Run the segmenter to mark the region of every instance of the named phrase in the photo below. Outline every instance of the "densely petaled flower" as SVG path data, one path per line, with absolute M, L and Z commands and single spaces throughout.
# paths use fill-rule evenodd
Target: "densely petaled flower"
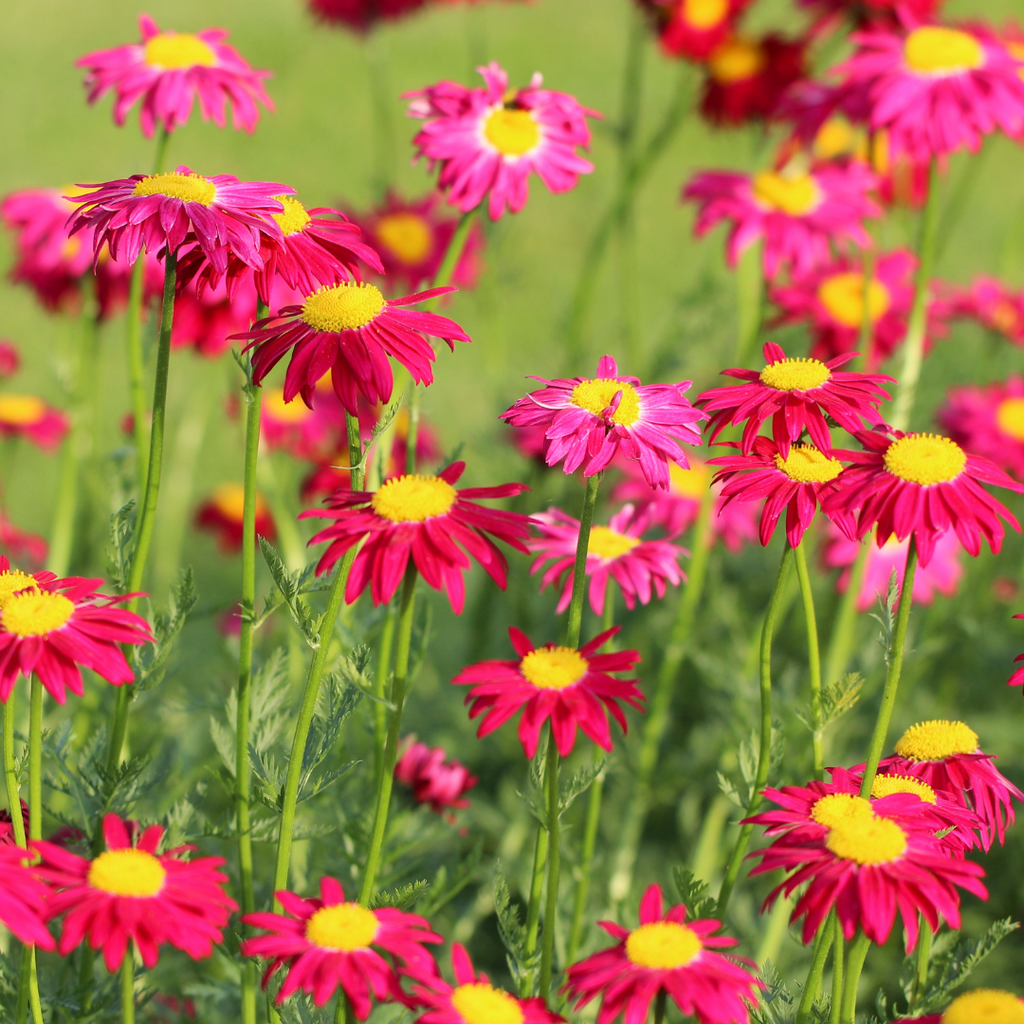
M 461 809 L 469 806 L 469 800 L 463 796 L 480 781 L 466 767 L 456 760 L 446 761 L 446 751 L 441 747 L 432 748 L 412 738 L 405 747 L 395 766 L 394 775 L 396 780 L 412 790 L 413 799 L 417 802 L 429 804 L 434 812 L 440 814 L 446 809 Z
M 749 4 L 751 0 L 639 0 L 640 5 L 650 17 L 657 32 L 662 50 L 668 55 L 698 61 L 705 61 L 718 46 L 731 35 L 740 16 Z
M 543 723 L 549 719 L 560 756 L 567 757 L 573 749 L 578 727 L 599 746 L 610 752 L 612 739 L 605 708 L 626 732 L 628 723 L 618 701 L 640 710 L 645 699 L 635 679 L 619 680 L 609 673 L 632 672 L 640 660 L 639 652 L 632 650 L 598 654 L 600 647 L 619 632 L 619 626 L 602 633 L 579 649 L 550 644 L 537 648 L 519 629 L 509 627 L 509 637 L 518 659 L 485 661 L 465 668 L 451 682 L 472 687 L 465 699 L 471 719 L 485 713 L 477 734 L 480 738 L 492 733 L 523 708 L 518 734 L 527 758 L 535 756 Z
M 596 378 L 553 379 L 534 378 L 547 385 L 519 400 L 499 417 L 515 427 L 545 427 L 545 461 L 550 467 L 564 461 L 564 472 L 571 474 L 581 467 L 588 477 L 603 471 L 616 458 L 637 462 L 650 486 L 669 487 L 669 463 L 688 467 L 686 455 L 675 439 L 694 445 L 700 444 L 700 430 L 695 424 L 705 417 L 683 395 L 692 382 L 641 385 L 638 378 L 619 375 L 616 361 L 609 355 L 600 359 Z
M 937 420 L 951 438 L 967 452 L 983 456 L 1019 480 L 1024 480 L 1024 377 L 1012 373 L 1005 382 L 996 382 L 985 387 L 971 386 L 950 388 L 944 405 L 937 414 Z
M 218 869 L 227 862 L 219 857 L 186 858 L 195 846 L 181 846 L 161 854 L 158 850 L 165 831 L 161 825 L 148 826 L 133 845 L 126 823 L 114 814 L 107 814 L 102 822 L 106 849 L 92 860 L 80 857 L 53 843 L 40 840 L 31 844 L 43 860 L 35 872 L 55 888 L 44 904 L 48 920 L 64 915 L 58 950 L 65 957 L 86 938 L 92 950 L 101 950 L 109 972 L 119 969 L 132 940 L 147 968 L 153 969 L 158 960 L 160 946 L 168 943 L 197 960 L 211 956 L 214 944 L 222 942 L 222 931 L 237 904 L 224 891 L 229 878 Z
M 0 922 L 22 942 L 47 950 L 55 950 L 56 944 L 45 923 L 46 901 L 49 894 L 47 887 L 26 864 L 31 862 L 33 856 L 25 850 L 4 839 L 0 839 Z
M 764 240 L 763 263 L 765 275 L 772 280 L 788 266 L 797 274 L 805 274 L 831 262 L 833 245 L 849 240 L 862 248 L 870 242 L 861 222 L 867 217 L 879 217 L 881 210 L 868 194 L 876 186 L 876 176 L 862 164 L 853 161 L 845 165 L 819 164 L 808 172 L 764 170 L 751 175 L 733 172 L 700 172 L 683 189 L 683 200 L 696 202 L 700 208 L 694 230 L 700 238 L 723 220 L 731 223 L 727 245 L 728 265 L 735 266 L 743 253 L 758 240 Z
M 243 538 L 244 485 L 237 482 L 226 482 L 217 486 L 208 499 L 199 506 L 195 516 L 195 524 L 198 528 L 208 530 L 216 536 L 219 548 L 225 555 L 241 550 Z M 257 492 L 255 506 L 255 534 L 273 541 L 276 535 L 275 525 L 268 506 L 262 494 Z
M 590 131 L 585 118 L 596 115 L 568 94 L 542 88 L 542 76 L 535 74 L 528 87 L 510 91 L 507 74 L 495 61 L 478 69 L 487 85 L 470 90 L 449 81 L 404 95 L 412 100 L 408 114 L 426 120 L 413 142 L 419 154 L 441 167 L 437 186 L 448 195 L 448 202 L 466 214 L 487 199 L 490 219 L 498 220 L 506 210 L 517 213 L 527 203 L 529 175 L 535 171 L 552 193 L 566 192 L 575 187 L 580 174 L 590 173 L 594 166 L 576 153 L 577 147 L 590 145 Z
M 596 1024 L 610 1024 L 623 1013 L 624 1024 L 638 1024 L 646 1020 L 651 1003 L 659 992 L 667 992 L 685 1017 L 695 1017 L 700 1024 L 746 1024 L 762 983 L 753 975 L 754 963 L 746 959 L 717 951 L 737 946 L 737 939 L 715 935 L 722 923 L 713 919 L 687 920 L 687 907 L 678 904 L 664 911 L 660 886 L 654 884 L 646 890 L 639 907 L 639 926 L 631 931 L 607 920 L 598 922 L 618 943 L 568 967 L 564 993 L 580 1008 L 600 995 L 602 1001 Z
M 388 479 L 377 492 L 337 491 L 327 502 L 329 508 L 305 511 L 301 517 L 326 518 L 334 522 L 314 536 L 309 544 L 330 543 L 316 567 L 318 576 L 330 571 L 345 552 L 366 539 L 353 563 L 346 590 L 346 600 L 351 604 L 369 584 L 374 605 L 388 603 L 398 587 L 411 557 L 423 580 L 432 588 L 445 591 L 456 614 L 461 613 L 464 601 L 464 573 L 474 558 L 501 589 L 506 585 L 508 563 L 492 538 L 504 541 L 518 551 L 527 552 L 524 540 L 529 534 L 529 517 L 479 505 L 475 499 L 496 499 L 514 496 L 528 489 L 520 483 L 458 490 L 454 486 L 464 471 L 465 463 L 457 461 L 435 476 L 405 475 Z
M 286 890 L 274 893 L 287 914 L 251 913 L 243 916 L 244 923 L 269 932 L 242 942 L 242 954 L 271 960 L 264 977 L 264 988 L 274 973 L 285 968 L 288 973 L 275 1000 L 279 1004 L 296 991 L 308 992 L 317 1006 L 324 1006 L 339 987 L 350 1001 L 358 1019 L 365 1020 L 372 1009 L 371 994 L 378 1000 L 405 1001 L 394 967 L 380 955 L 382 951 L 402 961 L 404 967 L 416 969 L 417 976 L 435 968 L 424 943 L 442 942 L 424 918 L 392 908 L 370 910 L 354 902 L 347 902 L 340 882 L 328 876 L 320 880 L 320 898 L 305 899 Z
M 894 1024 L 1024 1024 L 1024 999 L 1004 990 L 986 989 L 977 989 L 962 994 L 952 1001 L 944 1013 L 912 1018 L 902 1018 Z
M 1011 288 L 998 279 L 982 276 L 975 279 L 970 289 L 947 288 L 942 296 L 943 305 L 950 317 L 975 319 L 986 328 L 999 334 L 1017 346 L 1024 346 L 1024 291 Z
M 854 432 L 865 450 L 840 452 L 844 459 L 853 463 L 838 480 L 837 491 L 823 502 L 823 511 L 860 540 L 876 525 L 877 545 L 882 546 L 892 535 L 902 541 L 913 534 L 922 565 L 929 564 L 938 538 L 951 527 L 965 549 L 976 558 L 983 536 L 995 552 L 999 551 L 1004 533 L 1000 516 L 1019 532 L 1018 520 L 981 485 L 986 483 L 1024 492 L 1024 484 L 1018 484 L 983 456 L 968 454 L 950 439 L 937 434 L 893 432 L 889 434 L 879 430 Z M 857 516 L 855 532 L 852 517 Z
M 375 26 L 380 20 L 395 20 L 421 8 L 427 0 L 307 0 L 308 9 L 317 18 L 327 24 L 344 27 L 363 34 Z
M 226 107 L 230 107 L 234 127 L 253 132 L 259 117 L 258 103 L 272 110 L 273 105 L 261 84 L 271 73 L 255 70 L 231 47 L 224 42 L 228 34 L 224 29 L 208 29 L 195 34 L 161 32 L 153 19 L 143 13 L 138 22 L 142 41 L 88 54 L 76 61 L 76 66 L 85 69 L 89 104 L 114 91 L 114 123 L 123 126 L 128 111 L 141 98 L 140 121 L 144 135 L 151 138 L 157 125 L 170 133 L 188 121 L 196 98 L 203 118 L 224 127 Z
M 0 394 L 0 438 L 24 436 L 44 450 L 52 450 L 60 444 L 69 429 L 69 421 L 65 414 L 34 395 L 14 394 Z

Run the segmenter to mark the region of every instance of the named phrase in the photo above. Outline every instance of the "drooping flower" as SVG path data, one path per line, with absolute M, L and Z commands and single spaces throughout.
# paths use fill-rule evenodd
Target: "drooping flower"
M 55 950 L 56 944 L 45 923 L 46 901 L 49 894 L 48 888 L 28 865 L 32 859 L 31 854 L 12 843 L 0 841 L 0 921 L 14 936 L 27 945 L 33 945 L 45 950 Z
M 0 394 L 0 437 L 25 437 L 45 451 L 51 451 L 60 445 L 70 426 L 67 416 L 37 396 L 21 394 Z
M 461 809 L 469 806 L 469 800 L 463 795 L 476 785 L 479 780 L 466 767 L 456 760 L 449 761 L 445 750 L 441 747 L 432 748 L 412 738 L 406 745 L 394 767 L 395 780 L 411 789 L 415 802 L 429 804 L 434 812 L 440 814 L 447 809 Z
M 298 990 L 308 993 L 318 1007 L 327 1003 L 339 986 L 350 1001 L 357 1019 L 366 1020 L 372 1008 L 371 994 L 379 1001 L 405 1001 L 394 967 L 383 958 L 382 951 L 400 960 L 404 967 L 418 968 L 417 977 L 435 967 L 423 944 L 442 942 L 424 918 L 392 908 L 368 909 L 355 902 L 346 901 L 341 884 L 332 877 L 320 879 L 320 898 L 306 899 L 286 890 L 274 894 L 287 913 L 251 913 L 243 916 L 244 923 L 269 933 L 245 940 L 241 947 L 242 955 L 270 959 L 264 978 L 264 987 L 278 970 L 288 971 L 275 1001 L 278 1005 Z
M 219 857 L 186 858 L 195 846 L 181 846 L 163 853 L 158 852 L 165 830 L 160 824 L 146 827 L 133 845 L 126 822 L 114 814 L 107 814 L 102 821 L 106 849 L 93 859 L 82 858 L 53 843 L 40 840 L 31 844 L 43 861 L 35 872 L 54 888 L 44 904 L 48 920 L 64 915 L 58 950 L 65 957 L 85 939 L 93 950 L 101 950 L 109 972 L 119 969 L 132 940 L 147 968 L 156 966 L 161 945 L 170 944 L 196 960 L 212 956 L 214 943 L 220 943 L 231 912 L 238 906 L 224 891 L 229 878 L 218 869 L 227 862 Z
M 640 0 L 640 5 L 649 16 L 658 35 L 663 52 L 671 56 L 704 62 L 733 32 L 736 23 L 751 0 Z
M 632 672 L 641 656 L 634 650 L 598 654 L 599 649 L 619 631 L 619 626 L 600 634 L 579 649 L 550 644 L 537 648 L 519 629 L 509 627 L 509 637 L 518 659 L 484 661 L 463 669 L 451 683 L 473 687 L 465 698 L 471 719 L 485 714 L 476 735 L 482 738 L 496 730 L 523 708 L 517 734 L 528 759 L 535 755 L 544 721 L 550 721 L 559 755 L 567 758 L 574 746 L 578 727 L 603 750 L 612 750 L 612 737 L 606 713 L 610 713 L 626 733 L 627 722 L 619 701 L 641 711 L 644 698 L 635 679 L 621 680 L 610 673 Z
M 208 499 L 199 506 L 195 516 L 195 524 L 198 528 L 207 530 L 215 535 L 221 552 L 230 554 L 241 550 L 243 538 L 244 485 L 237 482 L 226 482 L 217 486 Z M 276 535 L 275 525 L 265 498 L 257 491 L 255 506 L 255 534 L 273 542 Z
M 420 156 L 441 167 L 437 186 L 447 195 L 449 204 L 468 214 L 487 198 L 490 219 L 498 220 L 507 209 L 516 214 L 526 204 L 529 176 L 534 171 L 553 194 L 574 189 L 580 174 L 591 173 L 594 165 L 577 154 L 577 147 L 589 147 L 591 133 L 585 118 L 596 115 L 568 94 L 542 88 L 542 77 L 536 73 L 527 87 L 510 91 L 507 74 L 495 61 L 479 69 L 486 87 L 470 89 L 448 81 L 404 95 L 411 100 L 408 114 L 425 122 L 413 141 Z
M 400 584 L 411 557 L 424 581 L 435 590 L 444 590 L 456 614 L 461 613 L 464 600 L 464 572 L 475 558 L 499 587 L 505 588 L 508 564 L 492 537 L 502 541 L 519 551 L 527 552 L 524 540 L 529 534 L 529 518 L 521 514 L 493 509 L 477 504 L 477 499 L 498 499 L 517 495 L 528 488 L 518 483 L 458 490 L 454 486 L 465 470 L 465 462 L 456 462 L 435 475 L 405 475 L 388 479 L 377 492 L 338 491 L 327 500 L 328 508 L 305 511 L 301 516 L 333 520 L 332 524 L 314 536 L 309 544 L 329 543 L 317 566 L 317 575 L 328 573 L 345 552 L 366 539 L 353 563 L 346 590 L 346 601 L 353 603 L 369 584 L 374 605 L 388 603 Z
M 676 441 L 700 445 L 700 429 L 694 425 L 705 417 L 683 395 L 692 382 L 641 385 L 638 378 L 619 375 L 616 361 L 610 355 L 600 359 L 596 378 L 539 379 L 545 386 L 516 402 L 499 417 L 515 427 L 545 427 L 545 461 L 550 467 L 564 461 L 564 472 L 571 474 L 581 467 L 588 478 L 604 470 L 615 458 L 638 462 L 650 486 L 669 487 L 669 463 L 688 466 L 685 452 Z
M 311 13 L 322 22 L 333 26 L 344 27 L 359 33 L 365 33 L 374 27 L 379 21 L 396 20 L 423 7 L 427 0 L 307 0 L 307 6 Z
M 1024 999 L 1008 991 L 992 989 L 977 989 L 959 995 L 942 1014 L 935 1014 L 912 1018 L 901 1018 L 898 1024 L 1022 1024 L 1024 1020 Z
M 975 319 L 988 330 L 998 333 L 1015 345 L 1024 347 L 1024 291 L 1012 288 L 995 278 L 981 276 L 976 278 L 969 289 L 947 288 L 942 296 L 943 305 L 950 317 Z
M 224 42 L 228 34 L 224 29 L 208 29 L 195 34 L 161 31 L 151 17 L 144 14 L 139 16 L 140 42 L 91 53 L 77 60 L 75 66 L 86 69 L 85 84 L 90 105 L 111 91 L 115 94 L 114 121 L 122 126 L 130 109 L 141 98 L 140 121 L 144 136 L 151 137 L 158 126 L 169 133 L 188 122 L 196 99 L 204 121 L 209 120 L 224 128 L 226 110 L 230 108 L 234 128 L 253 132 L 259 117 L 259 103 L 271 111 L 274 107 L 262 84 L 271 73 L 255 70 L 231 47 Z
M 598 922 L 617 943 L 569 967 L 563 991 L 578 1009 L 600 996 L 602 1000 L 596 1024 L 609 1024 L 622 1014 L 625 1024 L 645 1021 L 656 994 L 665 991 L 685 1017 L 696 1017 L 700 1024 L 746 1024 L 762 983 L 755 977 L 753 962 L 735 955 L 719 953 L 739 943 L 729 936 L 715 935 L 722 923 L 713 919 L 687 919 L 687 908 L 681 904 L 664 911 L 661 888 L 655 884 L 646 890 L 639 906 L 639 927 L 629 930 L 609 921 Z
M 950 388 L 946 402 L 937 414 L 937 420 L 950 437 L 967 452 L 983 456 L 1019 480 L 1024 480 L 1024 377 L 1012 373 L 1005 382 L 996 382 L 984 387 L 971 385 Z

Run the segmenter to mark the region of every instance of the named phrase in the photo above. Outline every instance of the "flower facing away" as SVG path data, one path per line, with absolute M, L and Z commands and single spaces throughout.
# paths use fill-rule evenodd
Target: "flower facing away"
M 591 135 L 585 118 L 596 115 L 568 94 L 542 88 L 542 77 L 537 73 L 526 88 L 509 90 L 507 73 L 495 61 L 479 69 L 486 87 L 470 89 L 449 81 L 404 95 L 411 100 L 409 114 L 426 122 L 413 141 L 420 155 L 441 167 L 437 186 L 447 195 L 449 204 L 468 214 L 487 198 L 489 217 L 497 221 L 507 209 L 516 214 L 527 203 L 529 174 L 535 172 L 553 194 L 573 189 L 580 175 L 592 172 L 594 166 L 576 153 L 577 147 L 589 147 Z
M 114 122 L 123 126 L 129 109 L 141 98 L 140 120 L 144 136 L 151 137 L 158 126 L 171 133 L 188 121 L 197 98 L 203 119 L 224 127 L 226 108 L 230 108 L 234 126 L 252 133 L 259 118 L 259 103 L 272 111 L 273 105 L 261 84 L 271 73 L 255 70 L 231 47 L 224 42 L 228 33 L 222 29 L 208 29 L 195 34 L 161 31 L 151 17 L 143 14 L 139 17 L 140 42 L 88 54 L 77 61 L 75 66 L 86 69 L 85 84 L 90 105 L 112 91 L 115 95 Z
M 309 11 L 317 18 L 326 24 L 345 27 L 359 33 L 365 33 L 382 20 L 396 20 L 424 6 L 426 0 L 307 0 Z
M 543 999 L 536 997 L 521 999 L 504 990 L 493 986 L 484 972 L 476 972 L 465 948 L 460 943 L 453 943 L 451 953 L 455 985 L 449 985 L 437 972 L 426 976 L 413 988 L 413 997 L 424 1010 L 416 1019 L 415 1024 L 564 1024 L 564 1018 L 547 1009 Z
M 763 262 L 765 276 L 774 280 L 784 268 L 790 267 L 795 275 L 806 274 L 831 263 L 833 243 L 848 241 L 865 248 L 869 242 L 862 223 L 865 218 L 880 216 L 881 210 L 868 195 L 876 184 L 875 175 L 859 162 L 844 165 L 821 164 L 805 172 L 786 167 L 783 171 L 763 170 L 753 175 L 718 171 L 698 173 L 683 190 L 683 200 L 697 203 L 699 210 L 694 231 L 700 238 L 723 220 L 731 224 L 727 245 L 728 265 L 735 266 L 743 253 L 758 240 L 764 241 Z
M 226 482 L 217 486 L 208 499 L 200 505 L 195 517 L 195 524 L 198 528 L 207 530 L 216 535 L 220 550 L 227 555 L 238 551 L 242 548 L 243 534 L 244 486 L 237 482 Z M 274 523 L 266 502 L 261 493 L 257 493 L 255 505 L 255 534 L 273 541 L 276 534 Z
M 986 989 L 978 989 L 961 994 L 952 1001 L 944 1013 L 900 1020 L 899 1024 L 1024 1024 L 1024 999 L 1004 990 Z
M 943 300 L 951 317 L 975 319 L 988 330 L 998 333 L 1017 346 L 1024 346 L 1024 291 L 1010 288 L 998 279 L 987 277 L 977 277 L 969 289 L 948 288 Z
M 353 563 L 346 590 L 346 601 L 352 604 L 369 584 L 374 605 L 388 603 L 397 589 L 411 557 L 423 580 L 435 590 L 444 590 L 456 614 L 461 613 L 464 601 L 464 572 L 475 558 L 499 587 L 505 588 L 508 564 L 494 539 L 503 541 L 518 551 L 527 552 L 524 540 L 529 534 L 529 518 L 522 514 L 487 508 L 477 503 L 477 499 L 497 499 L 515 496 L 528 488 L 516 482 L 495 487 L 456 489 L 455 485 L 465 469 L 465 462 L 456 462 L 435 475 L 405 475 L 388 479 L 377 492 L 337 491 L 327 502 L 329 508 L 305 511 L 301 516 L 334 520 L 332 524 L 314 536 L 309 544 L 329 543 L 316 568 L 318 576 L 330 571 L 345 552 L 366 538 Z
M 641 0 L 641 6 L 651 18 L 657 31 L 662 50 L 668 55 L 703 62 L 731 35 L 740 16 L 749 5 L 749 0 Z
M 1024 480 L 1024 377 L 1012 373 L 1005 382 L 998 382 L 982 387 L 972 385 L 950 388 L 946 402 L 937 415 L 938 422 L 954 441 L 967 452 L 983 456 L 1019 480 Z
M 606 709 L 626 732 L 626 717 L 618 701 L 640 710 L 644 699 L 635 679 L 618 679 L 610 673 L 632 672 L 641 659 L 636 650 L 598 654 L 599 649 L 618 632 L 618 627 L 605 631 L 579 649 L 549 644 L 538 648 L 519 630 L 511 626 L 508 633 L 518 659 L 485 661 L 465 668 L 451 682 L 472 687 L 465 699 L 471 720 L 484 713 L 477 735 L 481 738 L 492 733 L 523 708 L 518 735 L 528 759 L 535 755 L 544 721 L 550 720 L 559 754 L 567 758 L 575 744 L 577 726 L 602 749 L 612 750 L 612 739 Z
M 32 858 L 25 850 L 0 838 L 0 922 L 22 942 L 28 945 L 34 945 L 46 950 L 56 949 L 56 943 L 45 925 L 46 901 L 49 894 L 48 888 L 26 864 L 26 859 L 30 862 Z
M 744 958 L 719 952 L 737 945 L 735 938 L 715 935 L 722 923 L 713 919 L 696 919 L 686 922 L 687 907 L 677 904 L 664 913 L 660 886 L 652 885 L 645 892 L 639 907 L 639 926 L 631 931 L 607 920 L 599 923 L 618 943 L 570 966 L 562 991 L 580 1008 L 600 995 L 602 1001 L 596 1024 L 611 1024 L 621 1013 L 626 1024 L 645 1021 L 652 1001 L 658 993 L 665 990 L 685 1017 L 696 1017 L 700 1024 L 746 1024 L 762 984 L 753 974 L 754 964 Z
M 227 862 L 219 857 L 186 858 L 196 847 L 182 846 L 160 854 L 159 848 L 165 830 L 158 824 L 144 829 L 133 846 L 126 823 L 114 814 L 107 814 L 102 822 L 106 849 L 90 861 L 48 841 L 33 842 L 43 861 L 36 873 L 54 888 L 45 905 L 49 920 L 64 915 L 58 950 L 65 957 L 86 938 L 92 950 L 102 950 L 107 970 L 117 971 L 133 940 L 146 967 L 152 969 L 158 961 L 159 947 L 168 943 L 196 960 L 212 956 L 213 945 L 222 942 L 222 932 L 237 904 L 224 891 L 229 878 L 218 869 Z
M 469 806 L 469 800 L 463 796 L 480 781 L 463 765 L 455 760 L 447 761 L 445 750 L 440 747 L 432 748 L 412 738 L 403 751 L 396 764 L 394 774 L 397 781 L 410 788 L 415 802 L 429 804 L 432 810 L 439 814 L 448 809 L 462 809 Z
M 394 967 L 383 958 L 382 951 L 402 961 L 404 967 L 415 969 L 417 976 L 437 969 L 423 943 L 442 942 L 424 918 L 392 908 L 370 910 L 354 902 L 347 902 L 340 882 L 327 876 L 320 880 L 320 898 L 305 899 L 285 890 L 275 893 L 286 914 L 258 912 L 244 915 L 243 922 L 268 933 L 242 942 L 242 954 L 271 960 L 264 977 L 264 988 L 276 971 L 286 969 L 288 973 L 275 1000 L 279 1005 L 297 990 L 307 992 L 318 1007 L 326 1004 L 339 986 L 351 1002 L 358 1020 L 366 1020 L 372 1008 L 371 993 L 379 1001 L 405 1001 Z
M 670 463 L 688 467 L 686 455 L 676 439 L 698 446 L 702 437 L 696 424 L 705 417 L 683 395 L 692 383 L 642 385 L 636 377 L 619 376 L 616 360 L 607 355 L 599 361 L 596 378 L 538 379 L 546 386 L 519 400 L 499 417 L 518 429 L 544 426 L 545 461 L 550 467 L 564 461 L 564 472 L 572 475 L 580 467 L 587 478 L 605 470 L 614 459 L 638 462 L 646 480 L 653 487 L 668 488 Z
M 69 428 L 68 418 L 63 412 L 50 406 L 38 396 L 19 394 L 0 394 L 0 437 L 8 438 L 23 436 L 48 452 L 57 447 L 63 439 Z

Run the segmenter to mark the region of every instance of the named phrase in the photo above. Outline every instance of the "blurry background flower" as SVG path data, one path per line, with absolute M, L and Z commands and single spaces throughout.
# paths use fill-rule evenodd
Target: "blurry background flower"
M 216 536 L 220 550 L 227 554 L 239 551 L 242 543 L 243 527 L 244 487 L 240 482 L 226 482 L 217 486 L 210 497 L 201 504 L 195 515 L 196 526 L 209 531 Z M 256 494 L 255 533 L 273 542 L 276 535 L 275 525 L 263 495 Z

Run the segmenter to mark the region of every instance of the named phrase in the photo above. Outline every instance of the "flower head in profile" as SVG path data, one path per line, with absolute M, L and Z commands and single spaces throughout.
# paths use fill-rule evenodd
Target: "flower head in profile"
M 380 22 L 396 20 L 423 7 L 427 0 L 307 0 L 308 10 L 319 20 L 328 25 L 345 28 L 363 35 Z
M 207 500 L 200 505 L 195 516 L 195 526 L 215 534 L 221 553 L 229 554 L 241 550 L 243 538 L 244 485 L 235 481 L 229 481 L 218 485 Z M 273 542 L 276 535 L 274 522 L 265 498 L 257 491 L 255 503 L 255 534 Z
M 733 32 L 735 25 L 752 0 L 640 0 L 640 5 L 649 16 L 657 33 L 662 50 L 666 55 L 704 62 Z
M 56 949 L 56 944 L 46 925 L 46 900 L 50 891 L 29 865 L 32 860 L 31 853 L 0 837 L 0 922 L 24 944 L 50 951 Z
M 580 174 L 591 173 L 594 165 L 577 154 L 577 148 L 589 146 L 591 136 L 586 117 L 597 116 L 568 94 L 542 88 L 542 77 L 537 73 L 527 87 L 510 91 L 507 74 L 495 61 L 478 69 L 486 84 L 483 88 L 469 89 L 448 81 L 406 95 L 410 100 L 409 114 L 426 122 L 413 141 L 420 156 L 425 156 L 431 165 L 440 165 L 438 188 L 447 195 L 449 204 L 468 214 L 486 199 L 490 218 L 497 221 L 506 211 L 519 212 L 527 201 L 529 176 L 535 172 L 553 194 L 574 189 Z
M 947 287 L 942 297 L 943 306 L 953 318 L 966 318 L 975 320 L 988 330 L 995 332 L 1017 346 L 1024 346 L 1024 290 L 1014 289 L 995 278 L 981 276 L 976 278 L 969 289 Z
M 466 767 L 456 760 L 447 760 L 446 751 L 441 747 L 432 748 L 411 738 L 402 752 L 395 766 L 394 776 L 396 781 L 411 789 L 413 798 L 417 803 L 429 804 L 432 810 L 439 814 L 448 809 L 463 809 L 470 805 L 464 794 L 474 787 L 479 780 Z
M 950 388 L 946 401 L 937 414 L 937 420 L 953 441 L 967 452 L 983 456 L 1019 480 L 1024 480 L 1024 376 L 1012 374 L 1003 382 L 998 382 L 982 387 L 971 385 Z
M 665 991 L 685 1017 L 695 1017 L 702 1024 L 746 1024 L 762 983 L 755 977 L 753 961 L 723 952 L 739 944 L 734 938 L 716 934 L 722 923 L 713 919 L 687 919 L 687 908 L 680 904 L 664 910 L 661 888 L 655 884 L 646 889 L 639 908 L 639 926 L 631 930 L 609 921 L 598 922 L 617 943 L 569 967 L 563 991 L 578 1009 L 598 997 L 602 998 L 596 1024 L 610 1024 L 622 1014 L 626 1024 L 646 1021 L 651 1003 L 660 992 Z
M 43 861 L 35 872 L 54 888 L 44 907 L 49 920 L 64 915 L 58 950 L 65 957 L 85 939 L 93 950 L 101 950 L 109 972 L 119 969 L 132 941 L 147 968 L 151 969 L 157 964 L 160 947 L 168 943 L 196 960 L 212 956 L 213 945 L 220 943 L 231 912 L 238 906 L 224 891 L 229 878 L 219 870 L 226 862 L 220 857 L 187 858 L 196 847 L 184 846 L 159 853 L 165 828 L 155 824 L 143 830 L 133 845 L 126 822 L 114 814 L 107 814 L 102 822 L 106 849 L 91 859 L 80 857 L 53 843 L 40 840 L 31 844 Z
M 705 65 L 707 74 L 701 99 L 701 114 L 715 125 L 736 126 L 752 121 L 765 119 L 773 115 L 787 89 L 806 74 L 806 42 L 787 40 L 775 33 L 760 38 L 738 35 L 730 35 L 717 44 L 708 56 Z
M 961 994 L 952 1001 L 943 1013 L 911 1018 L 902 1018 L 898 1024 L 1024 1024 L 1024 999 L 1008 991 L 993 989 L 978 989 Z
M 525 396 L 500 415 L 503 420 L 517 428 L 544 427 L 545 461 L 550 467 L 562 463 L 567 475 L 581 468 L 587 478 L 605 470 L 614 459 L 637 462 L 650 486 L 668 488 L 670 463 L 688 466 L 685 452 L 676 439 L 698 446 L 702 437 L 696 424 L 705 416 L 684 397 L 692 382 L 641 385 L 638 378 L 619 375 L 616 361 L 610 355 L 600 359 L 596 378 L 538 379 L 546 386 Z
M 318 1007 L 326 1004 L 340 986 L 360 1021 L 367 1018 L 372 1008 L 371 995 L 379 1001 L 405 1001 L 394 966 L 384 959 L 382 952 L 400 960 L 405 968 L 417 968 L 417 976 L 436 968 L 424 944 L 442 942 L 424 918 L 389 907 L 371 910 L 346 899 L 341 884 L 332 877 L 322 877 L 320 883 L 320 898 L 306 899 L 288 891 L 274 893 L 286 913 L 252 913 L 244 915 L 243 922 L 268 933 L 244 940 L 241 947 L 243 955 L 271 960 L 264 977 L 264 988 L 274 974 L 283 969 L 287 974 L 274 1002 L 280 1004 L 297 990 L 308 993 Z
M 223 128 L 227 108 L 231 111 L 234 128 L 253 132 L 259 117 L 259 105 L 274 109 L 262 83 L 271 73 L 254 70 L 225 40 L 228 34 L 224 29 L 209 29 L 193 34 L 161 31 L 151 17 L 144 14 L 139 19 L 141 41 L 87 54 L 75 63 L 86 70 L 85 84 L 90 105 L 112 91 L 115 95 L 114 122 L 122 126 L 130 109 L 141 99 L 140 121 L 144 135 L 151 138 L 157 126 L 170 133 L 187 122 L 197 99 L 203 120 L 211 120 Z
M 52 451 L 61 443 L 70 426 L 67 416 L 35 395 L 15 394 L 0 394 L 0 438 L 25 437 L 45 451 Z
M 471 719 L 485 715 L 476 734 L 481 738 L 492 733 L 523 708 L 518 734 L 527 758 L 535 756 L 543 724 L 549 719 L 559 754 L 566 758 L 573 749 L 578 728 L 603 749 L 610 751 L 613 743 L 606 712 L 611 714 L 625 733 L 628 724 L 619 702 L 641 710 L 644 699 L 635 679 L 621 680 L 611 673 L 632 672 L 641 656 L 634 650 L 598 654 L 601 647 L 619 632 L 618 627 L 605 631 L 579 649 L 549 644 L 537 648 L 519 629 L 509 627 L 510 641 L 518 657 L 514 660 L 491 660 L 466 667 L 451 682 L 472 687 L 465 699 Z

